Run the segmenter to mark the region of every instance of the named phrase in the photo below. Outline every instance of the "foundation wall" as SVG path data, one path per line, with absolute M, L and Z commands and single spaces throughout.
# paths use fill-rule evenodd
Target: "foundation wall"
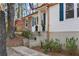
M 50 35 L 50 39 L 57 39 L 55 38 L 59 39 L 62 44 L 63 48 L 65 48 L 65 45 L 64 45 L 66 41 L 67 36 L 68 38 L 75 37 L 73 38 L 78 38 L 77 44 L 79 49 L 79 32 L 51 32 Z

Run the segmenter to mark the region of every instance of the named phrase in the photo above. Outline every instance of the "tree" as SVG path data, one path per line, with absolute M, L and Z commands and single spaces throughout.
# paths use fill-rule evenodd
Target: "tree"
M 7 55 L 6 48 L 6 28 L 5 19 L 5 15 L 4 11 L 0 10 L 0 56 L 6 56 Z
M 12 39 L 14 36 L 15 27 L 14 26 L 14 20 L 15 12 L 14 7 L 14 3 L 7 3 L 7 14 L 8 26 L 8 36 L 9 34 Z

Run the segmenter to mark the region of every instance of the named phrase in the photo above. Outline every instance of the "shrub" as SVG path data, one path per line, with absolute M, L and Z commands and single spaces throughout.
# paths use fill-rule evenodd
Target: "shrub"
M 71 54 L 73 54 L 73 52 L 76 52 L 77 48 L 77 44 L 76 43 L 78 39 L 77 37 L 76 39 L 73 37 L 69 38 L 66 38 L 66 45 L 65 43 L 67 51 Z
M 48 53 L 48 52 L 50 48 L 51 41 L 47 40 L 46 39 L 44 43 L 42 43 L 43 50 L 44 48 L 44 53 Z
M 22 36 L 24 36 L 24 37 L 29 39 L 30 38 L 32 37 L 32 32 L 28 30 L 22 32 Z
M 61 46 L 63 45 L 61 45 L 59 40 L 57 39 L 53 40 L 52 38 L 52 40 L 48 41 L 50 40 L 46 40 L 45 43 L 42 43 L 43 48 L 45 53 L 47 53 L 49 51 L 53 51 L 57 52 L 61 51 Z
M 54 40 L 53 39 L 51 45 L 50 43 L 50 47 L 54 52 L 58 52 L 62 50 L 61 49 L 62 45 L 61 45 L 59 40 L 57 39 Z

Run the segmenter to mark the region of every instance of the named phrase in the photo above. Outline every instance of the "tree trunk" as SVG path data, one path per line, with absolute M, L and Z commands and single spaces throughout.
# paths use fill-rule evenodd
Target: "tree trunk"
M 13 38 L 14 36 L 15 27 L 14 26 L 14 18 L 15 14 L 14 7 L 14 3 L 7 3 L 8 12 L 7 10 L 7 12 L 8 16 L 7 14 L 8 20 L 8 35 Z
M 4 11 L 0 11 L 0 56 L 6 56 L 7 55 L 6 48 L 6 26 L 5 19 L 5 15 Z

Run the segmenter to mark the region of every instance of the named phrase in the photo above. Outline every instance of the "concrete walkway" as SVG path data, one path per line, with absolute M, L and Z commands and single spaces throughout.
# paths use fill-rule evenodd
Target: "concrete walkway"
M 22 46 L 18 46 L 20 47 L 8 47 L 9 51 L 8 49 L 8 55 L 13 56 L 11 55 L 15 56 L 46 56 L 46 55 L 42 53 L 29 48 Z M 12 50 L 14 52 L 11 54 Z
M 12 49 L 8 47 L 7 48 L 7 56 L 23 56 Z

